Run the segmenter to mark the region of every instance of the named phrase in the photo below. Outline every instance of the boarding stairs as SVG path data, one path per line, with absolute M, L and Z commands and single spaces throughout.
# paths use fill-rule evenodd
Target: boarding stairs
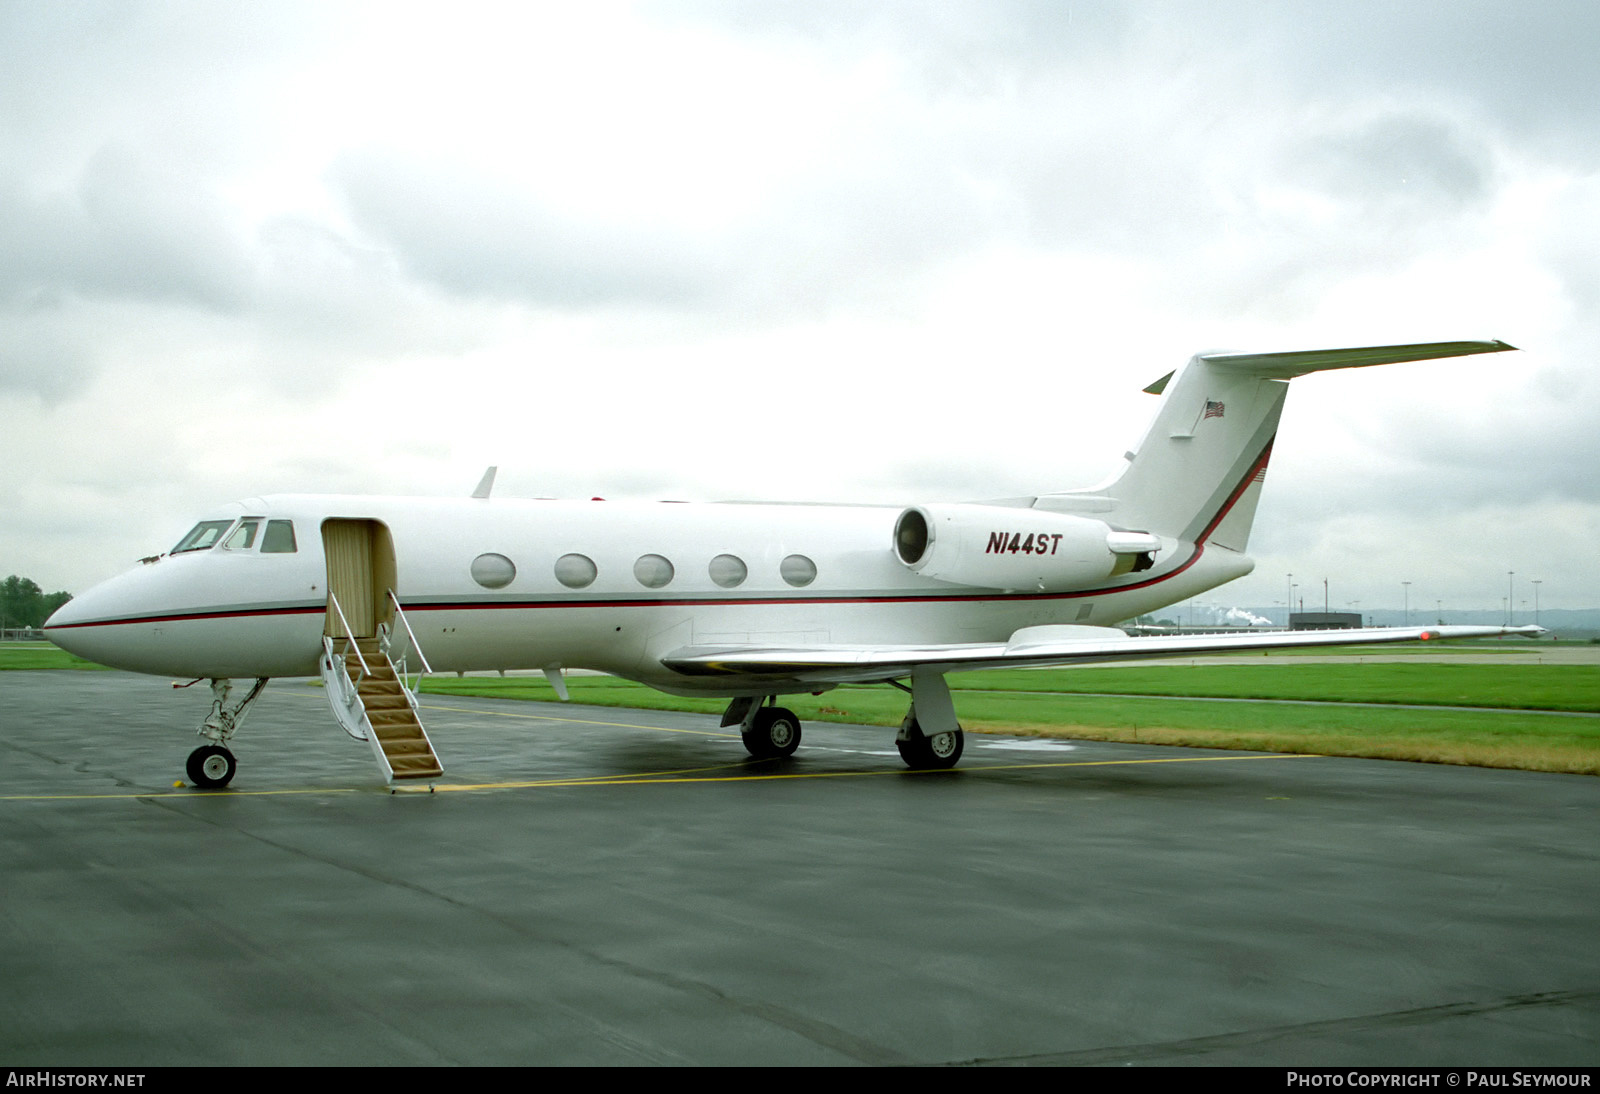
M 335 717 L 350 736 L 368 741 L 386 781 L 430 779 L 443 775 L 443 767 L 420 720 L 415 688 L 407 686 L 404 672 L 406 655 L 390 638 L 393 629 L 385 624 L 376 638 L 325 637 L 322 676 Z M 411 648 L 427 670 L 427 663 L 405 624 Z M 396 618 L 403 624 L 403 614 L 395 602 Z

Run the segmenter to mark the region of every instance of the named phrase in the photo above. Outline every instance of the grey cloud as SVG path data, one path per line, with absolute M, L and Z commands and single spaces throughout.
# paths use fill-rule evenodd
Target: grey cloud
M 1436 414 L 1421 415 L 1396 446 L 1397 455 L 1417 461 L 1430 488 L 1418 504 L 1433 510 L 1471 504 L 1485 497 L 1538 501 L 1600 503 L 1600 434 L 1593 425 L 1600 416 L 1600 391 L 1595 383 L 1572 376 L 1554 396 L 1531 383 L 1522 389 L 1522 398 L 1513 406 L 1486 405 L 1472 423 L 1449 423 Z
M 986 216 L 956 172 L 913 147 L 890 170 L 852 169 L 849 173 L 821 171 L 772 196 L 757 218 L 693 229 L 670 225 L 623 208 L 610 219 L 573 214 L 532 193 L 474 174 L 391 155 L 348 156 L 333 171 L 355 224 L 372 239 L 391 248 L 403 270 L 459 295 L 578 307 L 630 305 L 683 310 L 805 310 L 873 295 L 872 282 L 901 278 L 909 267 L 925 266 L 967 246 L 982 232 Z
M 105 147 L 88 163 L 74 189 L 32 198 L 15 182 L 0 191 L 0 301 L 12 302 L 38 292 L 71 292 L 86 296 L 184 302 L 219 311 L 237 310 L 251 292 L 252 273 L 241 243 L 230 230 L 213 194 L 200 182 L 150 168 L 132 149 L 113 145 Z
M 1598 149 L 1588 135 L 1600 118 L 1600 70 L 1594 63 L 1594 43 L 1600 39 L 1600 8 L 1586 0 L 1547 0 L 1535 5 L 1504 4 L 1496 0 L 1465 0 L 1448 4 L 1397 5 L 1379 0 L 1351 0 L 1317 9 L 1314 17 L 1296 5 L 1207 5 L 1203 12 L 1218 37 L 1256 41 L 1258 59 L 1279 69 L 1286 86 L 1303 96 L 1430 97 L 1438 104 L 1457 104 L 1485 121 L 1545 146 L 1555 153 L 1593 163 Z
M 1348 460 L 1292 449 L 1278 462 L 1288 469 L 1296 490 L 1274 489 L 1270 474 L 1267 494 L 1274 508 L 1274 518 L 1264 523 L 1262 551 L 1303 549 L 1314 543 L 1327 521 L 1346 513 L 1379 517 L 1413 529 L 1423 543 L 1431 542 L 1430 527 L 1452 523 L 1482 506 L 1589 505 L 1600 503 L 1600 482 L 1594 472 L 1600 465 L 1600 442 L 1579 414 L 1494 413 L 1492 407 L 1480 418 L 1470 422 L 1420 418 L 1401 430 L 1391 421 L 1387 440 Z M 1534 529 L 1485 528 L 1479 540 L 1491 544 Z M 1562 551 L 1585 549 L 1559 537 L 1563 529 L 1551 528 Z M 1472 549 L 1465 541 L 1452 547 Z
M 1103 83 L 1137 99 L 1143 89 L 1123 81 L 1131 73 L 1143 80 L 1181 65 L 1252 90 L 1226 106 L 1235 112 L 1321 101 L 1423 101 L 1540 146 L 1552 155 L 1593 165 L 1600 148 L 1589 136 L 1600 121 L 1600 67 L 1594 64 L 1594 43 L 1600 40 L 1600 8 L 1587 0 L 1547 0 L 1536 5 L 1505 4 L 1502 0 L 1462 0 L 1447 4 L 1396 4 L 1383 0 L 1356 0 L 1314 7 L 1235 0 L 1196 5 L 1034 0 L 959 0 L 930 4 L 781 3 L 753 5 L 709 1 L 663 9 L 674 18 L 715 23 L 741 34 L 795 36 L 836 49 L 880 51 L 921 67 L 932 86 L 1004 92 L 1045 75 L 1116 63 L 1099 75 Z M 1202 115 L 1211 104 L 1205 88 L 1197 86 L 1193 106 Z
M 57 308 L 46 300 L 38 300 L 25 313 L 9 315 L 0 325 L 0 393 L 19 393 L 35 397 L 47 404 L 58 404 L 81 388 L 93 371 L 93 362 L 87 349 Z
M 880 49 L 914 61 L 930 81 L 967 86 L 997 86 L 1000 70 L 1049 63 L 1123 45 L 1134 33 L 1141 18 L 1135 6 L 1108 0 L 1064 4 L 1056 0 L 947 0 L 936 5 L 908 0 L 865 5 L 851 0 L 774 0 L 756 5 L 732 0 L 700 0 L 696 2 L 652 5 L 648 10 L 662 22 L 711 23 L 741 33 L 769 37 L 787 37 L 862 51 Z
M 1600 250 L 1594 243 L 1600 236 L 1600 175 L 1588 175 L 1553 197 L 1549 205 L 1541 210 L 1545 227 L 1537 243 L 1540 254 L 1549 269 L 1557 276 L 1579 322 L 1587 326 L 1591 348 L 1600 349 Z
M 621 303 L 681 305 L 704 295 L 714 274 L 710 257 L 698 252 L 692 240 L 657 230 L 573 219 L 542 202 L 537 194 L 522 193 L 477 174 L 442 167 L 399 156 L 370 154 L 346 156 L 333 170 L 333 181 L 342 193 L 355 223 L 373 238 L 393 248 L 399 263 L 413 274 L 459 294 L 578 306 Z
M 1462 131 L 1460 127 L 1440 116 L 1413 112 L 1391 112 L 1356 122 L 1345 122 L 1293 138 L 1281 158 L 1283 177 L 1315 189 L 1358 210 L 1365 221 L 1381 211 L 1387 220 L 1437 219 L 1490 197 L 1495 170 L 1494 154 L 1485 142 Z
M 147 124 L 169 118 L 192 132 L 238 104 L 237 93 L 261 67 L 294 56 L 310 56 L 351 21 L 351 12 L 324 4 L 285 0 L 268 5 L 221 5 L 200 0 L 59 0 L 47 4 L 10 0 L 0 4 L 0 88 L 8 108 L 0 114 L 0 131 L 13 141 L 39 148 L 59 148 L 63 131 L 108 130 L 107 119 Z

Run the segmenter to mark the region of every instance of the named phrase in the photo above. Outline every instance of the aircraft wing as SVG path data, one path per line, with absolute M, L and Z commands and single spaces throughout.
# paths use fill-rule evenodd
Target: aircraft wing
M 918 671 L 950 672 L 1012 667 L 1029 667 L 1177 657 L 1226 652 L 1376 644 L 1515 635 L 1532 637 L 1545 632 L 1539 627 L 1450 626 L 1132 636 L 1114 628 L 1063 625 L 1026 628 L 1004 643 L 914 646 L 758 646 L 682 647 L 661 658 L 665 666 L 685 676 L 738 678 L 771 677 L 806 683 L 848 683 L 877 682 L 909 676 Z

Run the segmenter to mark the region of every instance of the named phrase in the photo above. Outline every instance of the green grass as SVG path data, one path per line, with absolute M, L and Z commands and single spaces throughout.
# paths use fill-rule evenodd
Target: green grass
M 1542 652 L 1555 647 L 1580 647 L 1594 644 L 1584 640 L 1560 639 L 1484 638 L 1425 642 L 1416 641 L 1374 645 L 1311 647 L 1229 652 L 1222 651 L 1206 656 L 1275 657 L 1302 657 L 1306 656 L 1368 658 L 1411 654 L 1433 658 L 1455 654 L 1473 655 L 1486 653 L 1536 656 Z
M 45 642 L 2 642 L 0 646 L 0 670 L 45 670 L 66 669 L 105 670 L 106 667 L 78 657 Z
M 1600 775 L 1600 719 L 1501 710 L 1525 688 L 1523 705 L 1558 711 L 1593 710 L 1600 666 L 1381 664 L 1363 665 L 1185 666 L 1124 669 L 1012 670 L 949 676 L 964 726 L 978 732 L 1385 758 Z M 805 720 L 897 726 L 906 711 L 905 694 L 889 687 L 843 687 L 820 696 L 785 696 L 783 702 Z M 724 700 L 677 698 L 610 677 L 572 677 L 567 681 L 574 703 L 719 714 Z M 555 702 L 554 692 L 540 677 L 437 677 L 424 682 L 427 692 Z M 1291 700 L 1334 700 L 1326 705 L 1191 701 L 1153 697 L 1183 694 Z M 1342 705 L 1339 701 L 1472 705 L 1482 710 L 1408 709 Z M 1133 691 L 1144 693 L 1109 697 L 1072 692 Z
M 1508 664 L 1396 663 L 1354 664 L 1268 664 L 1188 665 L 1182 663 L 1121 668 L 1092 668 L 985 671 L 949 677 L 953 687 L 965 690 L 1120 694 L 1466 706 L 1578 711 L 1600 711 L 1600 665 L 1532 665 L 1509 660 Z

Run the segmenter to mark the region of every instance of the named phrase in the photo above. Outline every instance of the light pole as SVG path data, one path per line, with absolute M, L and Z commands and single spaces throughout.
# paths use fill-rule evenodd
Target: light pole
M 1539 621 L 1539 589 L 1542 579 L 1535 579 L 1531 582 L 1534 586 L 1535 599 L 1534 624 L 1538 627 Z
M 1288 597 L 1286 604 L 1286 611 L 1285 626 L 1287 630 L 1291 625 L 1291 617 L 1293 610 L 1293 592 L 1294 586 L 1292 580 L 1292 573 L 1287 573 L 1286 578 Z
M 1508 571 L 1508 594 L 1506 602 L 1507 606 L 1506 625 L 1510 626 L 1514 619 L 1514 601 L 1513 599 L 1514 571 Z
M 1409 626 L 1409 589 L 1410 581 L 1402 581 L 1404 601 L 1403 618 L 1403 626 Z

